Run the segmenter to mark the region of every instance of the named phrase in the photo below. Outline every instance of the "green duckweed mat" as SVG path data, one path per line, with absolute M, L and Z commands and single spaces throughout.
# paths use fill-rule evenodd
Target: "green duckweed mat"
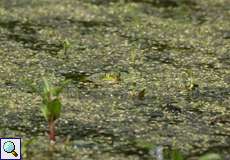
M 156 159 L 152 153 L 156 147 L 163 146 L 166 157 L 175 148 L 179 150 L 186 160 L 194 160 L 201 155 L 208 153 L 217 153 L 225 160 L 230 160 L 230 0 L 119 0 L 0 0 L 0 137 L 21 137 L 23 146 L 23 159 L 34 160 L 147 160 Z M 42 86 L 42 77 L 47 77 L 52 84 L 57 85 L 67 79 L 72 80 L 62 93 L 63 108 L 60 118 L 57 122 L 57 143 L 51 147 L 47 135 L 47 123 L 40 112 L 41 99 L 37 91 Z M 69 48 L 65 48 L 65 41 L 70 44 Z

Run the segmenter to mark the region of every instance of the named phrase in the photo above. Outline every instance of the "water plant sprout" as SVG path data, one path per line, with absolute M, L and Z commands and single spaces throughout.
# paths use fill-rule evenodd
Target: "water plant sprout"
M 67 59 L 68 57 L 68 53 L 67 55 L 68 50 L 71 46 L 70 42 L 68 41 L 70 40 L 65 39 L 63 42 L 64 54 Z
M 48 122 L 49 133 L 49 138 L 51 141 L 55 141 L 56 132 L 55 129 L 55 123 L 56 121 L 60 116 L 62 106 L 60 94 L 67 83 L 69 81 L 67 81 L 58 87 L 55 87 L 51 86 L 46 78 L 43 78 L 44 85 L 43 87 L 43 91 L 41 95 L 42 99 L 42 106 L 41 108 L 43 115 Z

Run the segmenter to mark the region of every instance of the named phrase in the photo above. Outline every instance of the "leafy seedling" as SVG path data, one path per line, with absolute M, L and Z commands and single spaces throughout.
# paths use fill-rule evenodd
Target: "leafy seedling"
M 65 57 L 68 58 L 68 53 L 67 55 L 68 50 L 71 46 L 70 42 L 66 39 L 63 41 L 63 45 L 64 53 Z
M 46 78 L 43 78 L 44 85 L 43 88 L 43 93 L 41 94 L 42 98 L 42 108 L 41 108 L 43 115 L 48 122 L 49 134 L 49 138 L 51 141 L 55 141 L 55 134 L 56 136 L 55 129 L 55 123 L 58 118 L 59 118 L 61 111 L 62 105 L 60 95 L 65 86 L 67 85 L 69 81 L 65 81 L 63 84 L 58 87 L 55 87 L 51 86 Z
M 130 58 L 131 64 L 133 64 L 135 67 L 137 56 L 136 52 L 133 48 L 133 50 L 131 50 Z

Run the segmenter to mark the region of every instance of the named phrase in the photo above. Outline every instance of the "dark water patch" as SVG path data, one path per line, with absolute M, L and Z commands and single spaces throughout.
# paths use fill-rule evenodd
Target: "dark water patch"
M 6 35 L 8 39 L 8 40 L 12 40 L 17 42 L 23 44 L 23 47 L 26 48 L 36 51 L 44 51 L 50 53 L 50 54 L 55 55 L 63 48 L 62 44 L 58 43 L 52 43 L 42 40 L 41 40 L 36 37 L 32 35 L 20 34 L 15 34 L 11 33 L 13 34 L 8 34 Z
M 230 88 L 218 87 L 204 87 L 204 89 L 203 87 L 200 95 L 201 99 L 208 101 L 217 101 L 221 102 L 228 98 L 229 98 L 230 94 Z
M 16 20 L 9 21 L 1 20 L 0 23 L 0 27 L 4 28 L 10 31 L 11 32 L 21 32 L 25 34 L 37 34 L 37 33 L 41 28 L 42 27 L 37 24 L 32 24 L 31 22 L 27 21 L 23 22 Z
M 87 72 L 83 71 L 73 70 L 64 71 L 63 69 L 63 71 L 59 71 L 58 75 L 59 73 L 60 75 L 65 77 L 66 79 L 70 79 L 76 82 L 79 82 L 83 81 L 81 82 L 87 81 L 87 79 L 91 74 Z
M 133 3 L 142 3 L 149 4 L 156 7 L 178 7 L 180 5 L 196 5 L 196 3 L 194 1 L 190 0 L 125 0 L 122 2 L 128 3 L 132 2 Z M 113 3 L 120 2 L 122 1 L 116 0 L 106 0 L 108 1 L 100 0 L 86 0 L 86 2 L 98 5 L 107 5 Z
M 80 149 L 87 149 L 85 148 L 90 149 L 98 148 L 98 145 L 93 142 L 90 141 L 78 140 L 73 143 L 75 143 L 74 146 L 75 148 Z
M 117 154 L 123 154 L 127 156 L 134 155 L 138 156 L 139 158 L 143 160 L 147 160 L 151 159 L 151 157 L 149 153 L 150 149 L 149 148 L 141 147 L 143 146 L 138 146 L 138 144 L 134 141 L 130 141 L 129 143 L 121 145 L 118 146 L 113 148 L 112 150 L 108 150 L 107 152 Z
M 187 155 L 186 158 L 197 157 L 199 157 L 206 154 L 211 153 L 217 153 L 221 155 L 224 155 L 222 156 L 223 160 L 228 160 L 230 151 L 230 145 L 226 144 L 224 146 L 224 144 L 222 145 L 215 145 L 205 148 L 202 149 L 198 151 L 194 152 L 190 155 Z
M 124 137 L 123 138 L 118 134 L 120 133 L 115 133 L 110 129 L 102 128 L 98 127 L 95 125 L 90 125 L 88 124 L 84 126 L 78 126 L 78 128 L 74 129 L 72 129 L 70 133 L 66 133 L 71 137 L 72 140 L 82 139 L 81 140 L 86 138 L 90 136 L 94 143 L 87 144 L 80 147 L 88 148 L 92 148 L 95 145 L 99 147 L 100 151 L 104 153 L 120 154 L 131 155 L 136 155 L 141 157 L 144 158 L 144 157 L 149 158 L 149 156 L 148 152 L 149 152 L 148 148 L 142 147 L 135 143 L 134 139 L 128 139 Z M 101 145 L 105 146 L 106 145 L 108 146 L 106 147 L 102 147 Z M 68 129 L 69 131 L 69 126 Z
M 186 95 L 179 95 L 179 96 L 184 98 L 186 101 L 191 102 L 195 102 L 200 100 L 208 102 L 213 102 L 218 101 L 216 102 L 221 102 L 225 100 L 229 97 L 230 93 L 230 89 L 229 88 L 219 87 L 204 87 L 202 88 L 198 86 L 193 86 L 195 87 L 190 90 L 188 90 Z
M 23 22 L 15 20 L 13 21 L 0 21 L 0 27 L 7 29 L 10 33 L 6 33 L 2 35 L 8 39 L 8 40 L 17 42 L 23 44 L 24 49 L 25 48 L 28 48 L 32 50 L 39 51 L 44 51 L 55 55 L 59 51 L 63 48 L 63 45 L 59 42 L 49 42 L 45 40 L 40 39 L 37 32 L 45 26 L 41 25 L 27 21 Z
M 160 17 L 164 19 L 172 19 L 176 21 L 181 21 L 179 22 L 185 21 L 190 22 L 195 25 L 201 25 L 206 22 L 208 21 L 207 11 L 200 6 L 195 3 L 190 5 L 188 2 L 187 5 L 185 1 L 185 3 L 178 1 L 174 1 L 176 2 L 176 6 L 172 7 L 171 6 L 167 7 L 166 5 L 163 9 L 161 6 L 157 5 L 153 6 L 146 3 L 147 4 L 143 3 L 143 4 L 139 6 L 141 12 L 151 16 Z M 159 11 L 159 6 L 162 9 L 160 10 Z
M 0 2 L 0 6 L 2 6 L 7 9 L 20 8 L 18 7 L 22 8 L 30 6 L 33 7 L 31 6 L 35 6 L 39 7 L 37 6 L 47 5 L 48 3 L 48 1 L 44 2 L 46 1 L 40 2 L 42 1 L 38 2 L 37 2 L 33 0 L 22 0 L 18 1 L 12 0 L 1 0 Z
M 82 35 L 87 34 L 91 34 L 95 32 L 96 31 L 102 31 L 106 29 L 106 28 L 110 28 L 116 26 L 117 24 L 114 19 L 113 21 L 110 20 L 106 21 L 98 20 L 80 20 L 67 16 L 69 15 L 64 15 L 62 16 L 52 16 L 40 17 L 38 20 L 39 24 L 55 29 L 61 29 L 63 30 L 65 28 L 71 28 L 73 27 L 78 29 L 76 30 L 82 34 Z
M 223 31 L 223 38 L 226 39 L 230 39 L 230 31 Z
M 101 152 L 104 153 L 108 152 L 109 153 L 116 154 L 135 155 L 137 156 L 149 158 L 149 148 L 146 147 L 142 145 L 140 146 L 136 141 L 135 137 L 131 137 L 136 135 L 134 134 L 132 130 L 128 128 L 123 130 L 120 127 L 116 129 L 112 126 L 112 124 L 108 126 L 107 124 L 105 128 L 105 126 L 100 124 L 95 124 L 76 122 L 75 120 L 71 120 L 67 122 L 69 123 L 63 123 L 59 125 L 59 131 L 61 132 L 57 133 L 62 137 L 62 136 L 66 137 L 67 135 L 69 136 L 71 141 L 77 140 L 81 139 L 82 140 L 89 138 L 94 142 L 93 146 L 98 146 Z M 86 146 L 80 146 L 82 147 L 89 148 L 93 147 L 88 145 Z M 103 147 L 100 145 L 106 146 L 108 147 Z
M 70 139 L 74 140 L 79 139 L 81 139 L 85 137 L 95 137 L 93 138 L 102 137 L 109 137 L 113 139 L 114 140 L 119 139 L 119 135 L 116 135 L 111 129 L 107 128 L 105 128 L 99 124 L 92 124 L 88 123 L 84 124 L 75 120 L 67 120 L 69 121 L 63 120 L 58 124 L 59 129 L 58 134 L 61 136 L 70 136 Z
M 19 86 L 15 83 L 10 81 L 5 81 L 4 85 L 2 86 L 10 89 L 13 88 L 17 88 Z
M 229 70 L 230 66 L 230 52 L 225 52 L 227 53 L 222 54 L 218 59 L 220 63 L 224 64 L 224 67 L 227 67 Z
M 78 26 L 78 31 L 79 31 L 81 35 L 89 35 L 89 34 L 91 35 L 99 32 L 100 33 L 107 33 L 114 32 L 114 28 L 116 31 L 116 26 L 120 24 L 119 23 L 115 21 L 117 20 L 109 21 L 100 21 L 94 20 L 88 21 L 80 20 L 76 20 L 75 22 L 75 26 Z
M 140 43 L 140 49 L 148 49 L 153 48 L 158 51 L 163 51 L 167 49 L 170 49 L 171 48 L 167 43 L 162 40 L 163 41 L 153 40 L 155 39 L 150 39 L 142 37 L 143 38 L 140 38 L 136 39 L 137 43 Z
M 74 22 L 80 25 L 80 26 L 88 28 L 95 27 L 110 27 L 114 25 L 114 22 L 112 21 L 106 21 L 108 22 L 104 21 L 98 21 L 94 20 L 88 21 L 79 20 Z
M 152 6 L 159 7 L 177 7 L 178 5 L 177 1 L 173 0 L 126 0 L 126 2 L 142 3 L 151 4 Z
M 84 0 L 84 2 L 93 4 L 98 5 L 107 5 L 111 3 L 118 2 L 118 0 L 105 0 L 107 1 L 103 0 Z
M 198 108 L 192 108 L 190 105 L 187 109 L 186 107 L 186 113 L 189 117 L 190 119 L 191 117 L 191 121 L 194 117 L 197 117 L 203 114 L 204 111 L 203 111 Z
M 16 131 L 22 132 L 30 136 L 32 136 L 43 135 L 45 132 L 45 119 L 40 115 L 40 111 L 36 110 L 34 112 L 39 114 L 32 115 L 25 112 L 26 111 L 20 112 L 22 111 L 14 112 L 4 112 L 4 116 L 1 118 L 7 117 L 7 119 L 1 120 L 1 127 L 5 129 L 8 129 Z M 31 109 L 29 112 L 32 113 Z
M 129 33 L 119 32 L 119 35 L 124 38 L 128 39 L 129 43 L 138 43 L 140 45 L 140 49 L 147 49 L 151 50 L 153 47 L 153 49 L 158 51 L 162 51 L 173 48 L 169 45 L 163 40 L 158 40 L 147 37 L 142 36 L 138 33 L 132 32 L 134 33 Z
M 79 20 L 71 18 L 72 17 L 67 18 L 63 16 L 63 17 L 58 16 L 54 17 L 50 17 L 51 16 L 47 17 L 41 17 L 41 23 L 43 23 L 53 27 L 59 26 L 63 26 L 67 25 L 65 26 L 73 25 L 85 28 L 99 27 L 104 26 L 110 26 L 115 22 L 110 22 L 95 20 L 85 21 L 87 20 Z
M 164 53 L 160 52 L 162 53 L 156 52 L 151 53 L 145 54 L 145 60 L 147 63 L 152 62 L 150 63 L 157 62 L 163 64 L 170 64 L 175 65 L 175 61 L 173 57 L 170 52 L 162 52 Z
M 164 113 L 161 111 L 151 111 L 153 112 L 146 113 L 146 116 L 150 117 L 148 119 L 149 123 L 150 122 L 161 120 L 162 120 L 163 116 L 164 118 Z
M 19 81 L 15 82 L 15 81 L 6 80 L 3 84 L 0 84 L 0 87 L 3 89 L 12 90 L 16 90 L 28 93 L 34 93 L 36 92 L 36 88 L 33 84 L 32 86 L 32 82 L 23 82 Z
M 151 37 L 144 35 L 139 34 L 141 33 L 133 32 L 127 32 L 119 31 L 118 33 L 120 37 L 127 39 L 129 42 L 129 43 L 134 45 L 138 44 L 138 49 L 143 50 L 144 53 L 146 58 L 145 59 L 147 60 L 160 61 L 163 63 L 171 63 L 171 64 L 176 61 L 173 59 L 173 55 L 172 50 L 181 51 L 187 51 L 194 50 L 194 47 L 190 45 L 184 44 L 170 45 L 170 43 L 165 39 L 155 39 Z
M 219 123 L 223 124 L 227 124 L 225 125 L 229 124 L 230 126 L 230 114 L 225 114 L 227 115 L 216 115 L 215 117 L 211 118 L 210 123 L 212 125 Z
M 61 74 L 60 75 L 65 77 L 66 80 L 70 80 L 75 84 L 79 85 L 80 88 L 85 86 L 86 85 L 90 83 L 94 83 L 93 82 L 89 77 L 93 74 L 88 72 L 75 70 L 70 70 L 68 71 L 62 71 L 60 72 L 59 70 L 57 74 Z

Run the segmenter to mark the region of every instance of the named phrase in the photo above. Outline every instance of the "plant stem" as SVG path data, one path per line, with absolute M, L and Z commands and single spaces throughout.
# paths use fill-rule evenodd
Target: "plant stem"
M 55 137 L 55 125 L 54 121 L 49 121 L 48 126 L 49 124 L 49 138 L 51 141 L 55 141 L 56 140 Z

